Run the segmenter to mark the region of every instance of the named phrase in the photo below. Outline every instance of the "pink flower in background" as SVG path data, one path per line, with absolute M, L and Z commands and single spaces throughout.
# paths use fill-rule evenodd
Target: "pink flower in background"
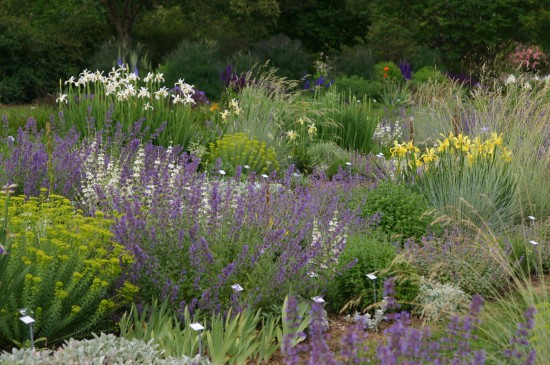
M 541 71 L 540 70 L 548 65 L 548 56 L 541 50 L 539 46 L 534 45 L 530 45 L 518 44 L 516 47 L 514 52 L 509 55 L 509 60 L 513 66 L 521 68 L 526 71 L 531 72 Z

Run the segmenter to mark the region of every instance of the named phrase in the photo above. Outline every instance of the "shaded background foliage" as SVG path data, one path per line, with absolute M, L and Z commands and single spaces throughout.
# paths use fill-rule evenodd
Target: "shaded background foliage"
M 146 56 L 153 68 L 167 64 L 181 42 L 216 42 L 219 49 L 216 62 L 221 68 L 245 53 L 250 60 L 246 64 L 262 63 L 269 59 L 282 70 L 284 76 L 295 78 L 303 77 L 302 73 L 316 73 L 313 61 L 322 52 L 325 60 L 339 60 L 339 70 L 355 69 L 354 75 L 367 77 L 374 62 L 407 60 L 415 70 L 425 66 L 433 66 L 458 73 L 475 73 L 484 63 L 513 48 L 513 42 L 539 45 L 547 53 L 550 49 L 550 2 L 543 0 L 500 0 L 496 1 L 458 0 L 424 0 L 412 2 L 403 0 L 304 0 L 300 1 L 282 0 L 211 0 L 198 2 L 185 0 L 5 0 L 0 3 L 0 47 L 2 58 L 0 65 L 0 103 L 24 103 L 54 94 L 60 80 L 83 69 L 114 64 L 114 52 L 128 62 L 132 51 L 139 49 L 140 58 Z M 349 58 L 350 50 L 360 46 L 364 51 L 355 54 L 369 54 L 362 71 L 355 58 Z M 296 65 L 286 60 L 296 58 L 300 61 Z M 286 54 L 279 49 L 290 49 Z

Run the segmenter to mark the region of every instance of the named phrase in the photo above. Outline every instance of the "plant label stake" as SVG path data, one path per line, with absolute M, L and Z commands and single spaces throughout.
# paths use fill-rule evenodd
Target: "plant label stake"
M 376 291 L 376 282 L 377 276 L 373 273 L 369 273 L 371 274 L 366 274 L 367 278 L 371 280 L 373 282 L 374 290 L 374 302 L 375 304 L 377 300 Z
M 200 323 L 193 323 L 189 325 L 194 331 L 198 332 L 199 344 L 199 357 L 203 356 L 202 355 L 202 346 L 201 335 L 201 331 L 205 329 L 204 328 Z
M 18 310 L 23 316 L 19 318 L 24 324 L 29 326 L 30 335 L 31 349 L 35 349 L 34 343 L 33 330 L 33 324 L 35 321 L 33 318 L 27 315 L 27 310 L 25 309 Z

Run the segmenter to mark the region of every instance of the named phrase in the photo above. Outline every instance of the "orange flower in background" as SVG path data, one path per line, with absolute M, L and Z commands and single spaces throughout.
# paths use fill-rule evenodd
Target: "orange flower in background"
M 387 76 L 386 72 L 385 74 L 384 72 L 383 77 L 386 78 Z
M 386 66 L 382 69 L 386 72 L 390 71 L 389 70 L 389 68 L 390 67 Z
M 214 111 L 219 109 L 219 107 L 218 103 L 213 103 L 211 107 L 209 109 L 210 111 Z

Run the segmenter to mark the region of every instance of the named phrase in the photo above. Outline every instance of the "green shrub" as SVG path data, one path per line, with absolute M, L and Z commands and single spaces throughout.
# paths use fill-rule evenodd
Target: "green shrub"
M 362 217 L 370 216 L 378 213 L 382 214 L 380 225 L 381 229 L 387 234 L 400 237 L 401 242 L 408 238 L 413 238 L 418 239 L 425 234 L 433 219 L 433 218 L 428 212 L 430 205 L 428 201 L 423 195 L 416 192 L 404 184 L 395 183 L 390 181 L 380 183 L 376 188 L 370 190 L 364 187 L 357 188 L 354 199 L 351 204 L 353 208 L 360 207 Z
M 269 60 L 272 65 L 278 69 L 277 74 L 284 77 L 295 80 L 299 80 L 307 74 L 312 65 L 310 57 L 303 47 L 299 40 L 293 40 L 283 35 L 277 35 L 256 44 L 253 51 L 257 54 L 262 62 Z
M 344 94 L 348 94 L 356 97 L 360 100 L 369 99 L 379 99 L 382 95 L 384 86 L 382 82 L 378 81 L 370 81 L 358 76 L 352 75 L 354 76 L 345 76 L 336 78 L 334 85 L 339 92 Z
M 55 351 L 48 350 L 38 351 L 31 349 L 13 349 L 11 353 L 0 354 L 0 363 L 19 364 L 27 365 L 38 364 L 52 365 L 57 364 L 121 364 L 182 365 L 208 365 L 212 363 L 205 358 L 193 358 L 185 357 L 164 359 L 162 351 L 158 349 L 156 345 L 135 339 L 131 340 L 116 337 L 112 334 L 102 334 L 100 336 L 94 335 L 94 339 L 78 341 L 72 339 L 68 341 L 59 349 Z
M 8 254 L 0 257 L 0 348 L 13 345 L 12 340 L 23 344 L 28 337 L 28 329 L 19 319 L 19 310 L 24 307 L 35 318 L 34 331 L 37 338 L 46 338 L 49 345 L 58 344 L 65 339 L 84 336 L 95 330 L 107 329 L 109 325 L 107 319 L 115 309 L 129 300 L 137 289 L 130 284 L 118 281 L 122 273 L 121 263 L 130 264 L 132 259 L 122 246 L 111 242 L 112 234 L 109 229 L 113 221 L 103 218 L 100 212 L 94 217 L 85 217 L 76 211 L 68 200 L 59 196 L 51 195 L 36 198 L 14 197 L 9 200 L 9 218 L 5 248 Z M 0 204 L 5 204 L 5 198 L 0 198 Z
M 425 45 L 420 44 L 412 49 L 409 53 L 405 55 L 405 59 L 412 65 L 415 70 L 418 70 L 422 68 L 427 67 L 433 68 L 436 67 L 443 71 L 447 71 L 443 66 L 442 56 L 440 52 L 436 49 L 431 48 Z
M 268 148 L 266 143 L 250 137 L 247 133 L 237 133 L 227 135 L 210 144 L 209 163 L 214 165 L 218 159 L 221 159 L 221 168 L 228 173 L 233 173 L 237 166 L 244 167 L 243 171 L 253 171 L 259 174 L 269 173 L 274 170 L 278 170 L 279 166 L 274 149 Z
M 329 179 L 337 173 L 340 167 L 345 168 L 347 163 L 350 163 L 351 159 L 351 154 L 347 151 L 340 147 L 336 143 L 329 141 L 322 141 L 311 145 L 308 149 L 307 153 L 311 162 L 312 166 L 316 167 L 324 171 Z
M 412 84 L 418 84 L 425 83 L 430 81 L 435 82 L 443 82 L 447 79 L 441 72 L 433 67 L 426 66 L 412 73 L 411 80 Z
M 341 54 L 334 59 L 331 63 L 332 72 L 336 77 L 355 76 L 365 79 L 371 79 L 373 74 L 375 62 L 375 58 L 371 50 L 363 46 L 356 46 L 352 48 L 344 48 Z
M 176 83 L 180 78 L 184 77 L 186 82 L 194 85 L 199 89 L 205 92 L 209 98 L 214 98 L 220 96 L 224 90 L 224 86 L 220 78 L 220 74 L 224 66 L 217 44 L 205 41 L 201 41 L 193 42 L 185 40 L 179 44 L 177 49 L 168 56 L 165 63 L 159 70 L 163 73 L 167 84 L 172 85 Z
M 234 71 L 240 75 L 240 74 L 248 72 L 252 70 L 254 66 L 258 65 L 262 63 L 259 55 L 251 51 L 242 51 L 242 50 L 233 54 L 230 60 L 230 63 L 233 67 Z
M 390 243 L 381 234 L 370 235 L 356 234 L 348 237 L 346 242 L 346 246 L 339 258 L 339 263 L 338 270 L 340 274 L 335 276 L 332 283 L 328 286 L 327 299 L 327 305 L 330 310 L 335 311 L 339 311 L 349 302 L 353 300 L 354 304 L 347 309 L 360 310 L 373 303 L 373 283 L 364 275 L 375 272 L 379 272 L 390 267 L 392 261 L 396 255 L 396 248 Z M 377 274 L 379 277 L 376 282 L 377 288 L 377 301 L 382 300 L 383 288 L 382 284 L 387 276 Z M 348 266 L 354 262 L 356 262 L 349 270 Z
M 387 83 L 396 83 L 404 81 L 404 78 L 399 67 L 395 63 L 391 62 L 380 62 L 375 65 L 372 78 L 376 81 L 381 81 Z

